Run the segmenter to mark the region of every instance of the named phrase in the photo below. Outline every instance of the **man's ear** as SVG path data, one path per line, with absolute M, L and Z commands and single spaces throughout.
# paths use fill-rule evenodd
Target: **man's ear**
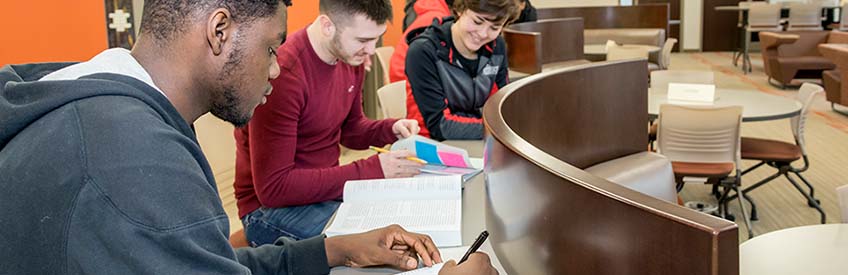
M 326 15 L 320 15 L 318 19 L 318 21 L 321 27 L 321 31 L 324 36 L 327 37 L 333 37 L 333 36 L 337 30 L 337 29 L 333 21 Z
M 233 30 L 235 29 L 229 9 L 220 8 L 213 11 L 207 21 L 206 30 L 206 37 L 213 54 L 217 56 L 222 53 L 223 45 L 231 38 Z

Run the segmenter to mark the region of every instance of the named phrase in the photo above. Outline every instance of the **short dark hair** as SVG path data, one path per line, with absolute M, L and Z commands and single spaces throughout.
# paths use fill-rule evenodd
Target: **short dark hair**
M 290 7 L 292 0 L 145 0 L 140 28 L 140 34 L 148 34 L 161 41 L 171 39 L 174 35 L 183 31 L 186 23 L 189 19 L 217 8 L 225 8 L 229 10 L 233 21 L 247 23 L 257 19 L 272 16 L 277 10 L 280 3 Z
M 489 20 L 498 23 L 503 22 L 507 24 L 517 19 L 520 14 L 517 0 L 455 0 L 452 7 L 453 13 L 457 15 L 467 10 L 471 10 L 475 12 L 495 16 L 494 20 Z
M 328 15 L 331 19 L 335 20 L 339 19 L 343 21 L 352 16 L 359 14 L 365 15 L 368 19 L 372 20 L 381 25 L 393 19 L 393 13 L 390 0 L 320 0 L 319 5 L 319 9 L 322 14 Z

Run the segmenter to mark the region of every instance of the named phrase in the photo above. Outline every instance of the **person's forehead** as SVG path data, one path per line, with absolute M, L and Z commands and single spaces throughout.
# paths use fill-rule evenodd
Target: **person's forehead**
M 355 15 L 351 16 L 343 23 L 342 30 L 347 34 L 351 36 L 358 37 L 373 37 L 381 35 L 386 29 L 386 23 L 380 24 L 364 15 L 360 14 Z

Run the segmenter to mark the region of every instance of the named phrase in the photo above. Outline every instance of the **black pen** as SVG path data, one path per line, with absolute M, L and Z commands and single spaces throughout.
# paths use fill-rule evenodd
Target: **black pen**
M 469 249 L 456 265 L 458 265 L 464 263 L 471 254 L 476 252 L 479 248 L 485 241 L 489 235 L 487 231 L 484 230 L 478 237 L 470 247 Z

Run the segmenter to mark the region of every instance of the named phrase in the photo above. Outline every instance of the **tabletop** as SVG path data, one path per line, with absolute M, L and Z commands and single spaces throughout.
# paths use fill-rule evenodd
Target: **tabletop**
M 606 55 L 607 51 L 605 44 L 589 44 L 584 46 L 584 54 L 591 55 Z M 619 46 L 625 48 L 640 48 L 645 50 L 649 53 L 659 52 L 661 48 L 656 46 L 651 45 L 633 44 L 626 44 Z
M 740 275 L 751 275 L 768 274 L 772 275 L 793 274 L 814 274 L 818 275 L 841 274 L 848 274 L 848 224 L 821 224 L 797 227 L 770 232 L 756 237 L 745 242 L 740 245 Z
M 774 120 L 792 117 L 798 115 L 802 107 L 801 103 L 793 99 L 752 90 L 725 89 L 717 88 L 716 93 L 717 99 L 711 104 L 693 104 L 719 107 L 724 106 L 743 106 L 743 122 Z M 660 105 L 668 103 L 685 105 L 688 103 L 678 102 L 669 102 L 667 98 L 667 91 L 663 90 L 650 90 L 648 98 L 648 111 L 651 118 L 657 118 Z

